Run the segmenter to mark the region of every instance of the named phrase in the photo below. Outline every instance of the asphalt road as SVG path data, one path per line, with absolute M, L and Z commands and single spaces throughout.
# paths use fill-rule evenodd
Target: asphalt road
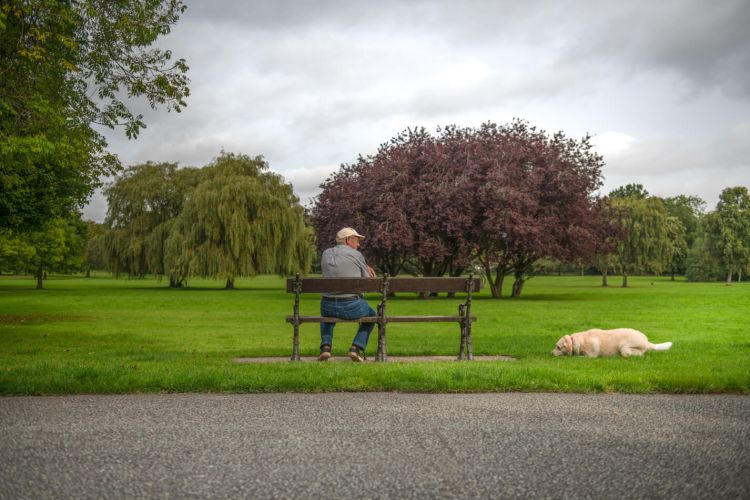
M 380 498 L 750 498 L 750 397 L 727 395 L 646 395 L 477 394 L 445 395 L 381 393 L 338 393 L 330 394 L 212 395 L 151 395 L 0 398 L 0 498 L 8 498 Z

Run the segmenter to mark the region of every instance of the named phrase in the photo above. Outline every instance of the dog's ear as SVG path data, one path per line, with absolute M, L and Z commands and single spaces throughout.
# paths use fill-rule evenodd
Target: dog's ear
M 570 335 L 565 335 L 563 338 L 563 343 L 568 354 L 572 355 L 573 353 L 573 343 L 572 339 Z
M 558 355 L 564 354 L 563 347 L 563 339 L 561 338 L 555 343 L 555 349 L 551 352 L 556 356 L 560 356 Z

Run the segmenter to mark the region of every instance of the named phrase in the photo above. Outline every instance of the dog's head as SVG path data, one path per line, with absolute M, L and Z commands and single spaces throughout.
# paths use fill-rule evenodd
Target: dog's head
M 556 356 L 567 355 L 573 355 L 573 344 L 572 339 L 570 335 L 565 335 L 564 337 L 560 338 L 556 344 L 555 348 L 551 353 Z

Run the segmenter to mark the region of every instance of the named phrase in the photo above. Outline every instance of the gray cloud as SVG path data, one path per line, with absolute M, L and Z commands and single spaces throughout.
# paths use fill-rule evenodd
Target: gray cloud
M 745 0 L 731 0 L 709 3 L 699 0 L 673 0 L 658 2 L 638 1 L 613 3 L 600 1 L 594 12 L 595 18 L 589 17 L 590 24 L 584 23 L 578 37 L 568 48 L 562 64 L 593 66 L 603 65 L 609 69 L 626 75 L 648 71 L 673 72 L 685 78 L 697 89 L 718 88 L 731 94 L 746 98 L 750 96 L 750 38 L 746 35 L 750 22 L 750 6 Z
M 501 123 L 518 116 L 550 131 L 561 130 L 577 138 L 587 132 L 631 139 L 631 149 L 608 152 L 607 183 L 641 175 L 641 183 L 660 183 L 682 169 L 683 177 L 721 179 L 749 184 L 747 118 L 750 114 L 750 38 L 744 34 L 750 22 L 750 3 L 734 0 L 711 3 L 694 0 L 654 2 L 514 1 L 412 1 L 354 2 L 346 0 L 312 1 L 224 1 L 190 3 L 185 16 L 161 43 L 190 64 L 191 94 L 183 114 L 143 110 L 148 127 L 137 141 L 128 141 L 119 133 L 107 133 L 111 148 L 127 164 L 151 161 L 171 161 L 186 165 L 205 165 L 222 150 L 266 157 L 274 170 L 288 177 L 302 199 L 315 195 L 317 186 L 334 167 L 375 151 L 377 146 L 408 126 L 434 127 L 451 123 L 472 127 L 489 120 Z M 710 182 L 697 182 L 698 194 L 708 199 L 719 194 Z
M 705 199 L 711 209 L 715 204 L 722 189 L 731 186 L 743 185 L 750 188 L 750 122 L 744 122 L 708 138 L 704 141 L 683 141 L 670 137 L 651 137 L 638 139 L 622 136 L 607 147 L 611 152 L 604 155 L 607 164 L 604 170 L 606 180 L 604 193 L 627 183 L 642 183 L 653 195 L 672 196 L 679 194 L 695 194 Z
M 219 27 L 245 33 L 262 32 L 269 39 L 292 37 L 302 40 L 324 33 L 350 39 L 355 36 L 364 40 L 373 35 L 377 42 L 390 37 L 408 36 L 431 40 L 437 50 L 460 47 L 499 54 L 517 47 L 539 47 L 558 67 L 608 64 L 628 74 L 634 71 L 675 71 L 701 87 L 716 85 L 727 91 L 746 95 L 750 90 L 750 38 L 746 34 L 750 21 L 750 7 L 745 0 L 726 0 L 708 3 L 702 0 L 667 0 L 654 3 L 649 0 L 592 2 L 580 0 L 540 1 L 526 4 L 514 1 L 411 1 L 352 2 L 343 0 L 282 2 L 270 1 L 224 2 L 217 6 L 199 3 L 188 10 L 189 22 L 215 29 Z

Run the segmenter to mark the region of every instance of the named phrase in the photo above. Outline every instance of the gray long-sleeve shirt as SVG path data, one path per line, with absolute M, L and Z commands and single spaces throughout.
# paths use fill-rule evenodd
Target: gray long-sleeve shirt
M 334 247 L 326 249 L 323 253 L 321 259 L 322 276 L 331 278 L 336 277 L 369 277 L 368 268 L 364 257 L 361 252 L 343 244 L 339 244 Z M 354 294 L 348 294 L 332 293 L 323 295 L 326 297 L 333 297 L 340 298 L 357 296 Z

